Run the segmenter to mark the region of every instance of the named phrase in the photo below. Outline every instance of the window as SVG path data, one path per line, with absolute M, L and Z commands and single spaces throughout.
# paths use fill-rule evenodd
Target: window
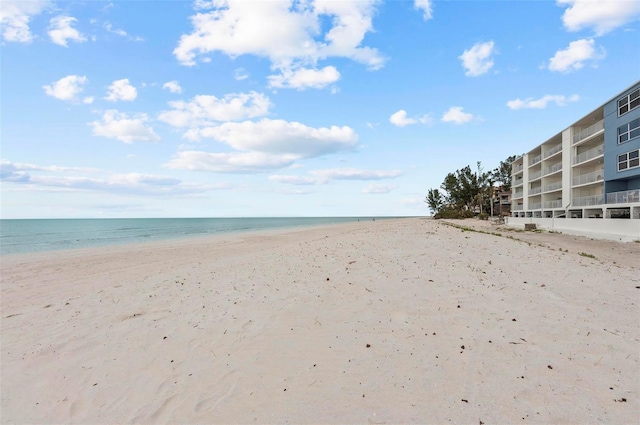
M 640 118 L 638 118 L 618 128 L 618 144 L 621 144 L 630 140 L 636 137 L 640 137 Z
M 618 155 L 618 171 L 622 171 L 627 169 L 639 167 L 640 165 L 640 150 L 637 150 Z
M 640 106 L 640 89 L 638 89 L 618 101 L 618 116 L 622 115 L 631 110 L 639 106 Z

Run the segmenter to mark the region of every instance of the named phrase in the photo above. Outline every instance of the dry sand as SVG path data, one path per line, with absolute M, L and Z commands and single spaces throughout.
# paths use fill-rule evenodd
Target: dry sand
M 5 424 L 44 423 L 124 424 L 195 423 L 424 423 L 505 424 L 528 423 L 638 423 L 640 408 L 640 245 L 593 241 L 561 235 L 502 232 L 503 237 L 467 231 L 424 218 L 351 223 L 325 227 L 41 254 L 8 256 L 2 259 L 1 312 L 1 422 Z

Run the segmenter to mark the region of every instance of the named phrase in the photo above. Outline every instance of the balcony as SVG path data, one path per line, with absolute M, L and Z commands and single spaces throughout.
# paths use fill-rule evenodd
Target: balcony
M 545 167 L 543 171 L 543 175 L 547 175 L 562 170 L 562 163 L 560 162 L 557 163 L 552 165 L 548 167 Z
M 514 205 L 513 207 L 512 205 L 512 210 L 515 211 L 521 211 L 525 208 L 524 207 L 523 205 Z
M 538 163 L 542 160 L 542 156 L 541 154 L 532 158 L 531 162 L 530 162 L 529 166 L 532 166 Z
M 520 165 L 516 165 L 512 166 L 512 173 L 513 175 L 518 173 L 522 171 L 524 167 L 523 168 L 523 164 L 518 164 Z
M 589 206 L 602 205 L 604 202 L 604 195 L 599 195 L 581 197 L 573 198 L 572 206 Z
M 545 192 L 549 192 L 557 190 L 562 188 L 562 183 L 561 181 L 559 182 L 553 183 L 545 186 L 544 190 Z
M 542 203 L 540 202 L 536 203 L 530 203 L 529 205 L 529 209 L 532 210 L 541 209 L 542 207 Z
M 558 144 L 560 145 L 555 146 L 548 151 L 544 153 L 544 158 L 547 158 L 561 151 L 562 149 L 562 144 Z
M 558 208 L 562 208 L 562 200 L 555 200 L 553 201 L 548 201 L 544 202 L 544 208 L 552 208 L 550 209 Z
M 516 191 L 518 192 L 514 192 L 512 196 L 512 199 L 522 198 L 523 196 L 523 191 Z
M 577 176 L 572 177 L 572 186 L 576 186 L 588 184 L 604 180 L 603 179 L 603 169 Z
M 533 188 L 529 190 L 529 194 L 530 196 L 534 195 L 539 194 L 542 192 L 542 188 L 541 186 L 539 187 Z
M 519 186 L 523 184 L 523 178 L 519 178 L 521 179 L 517 179 L 513 180 L 512 186 Z
M 573 165 L 577 165 L 588 161 L 603 155 L 604 151 L 604 146 L 602 145 L 584 152 L 580 154 L 573 158 Z
M 630 203 L 640 202 L 640 189 L 631 190 L 618 192 L 609 193 L 606 197 L 607 204 L 611 204 Z
M 542 174 L 542 171 L 540 170 L 537 171 L 529 174 L 529 181 L 531 181 L 540 178 Z
M 587 138 L 603 130 L 604 130 L 604 120 L 602 120 L 581 131 L 573 136 L 573 143 L 574 145 Z

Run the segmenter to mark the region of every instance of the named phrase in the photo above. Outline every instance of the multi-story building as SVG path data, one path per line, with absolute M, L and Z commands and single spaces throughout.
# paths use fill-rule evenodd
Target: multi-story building
M 511 218 L 577 218 L 584 219 L 599 218 L 608 219 L 619 218 L 640 220 L 640 81 L 630 87 L 557 134 L 515 160 L 512 165 L 512 197 Z

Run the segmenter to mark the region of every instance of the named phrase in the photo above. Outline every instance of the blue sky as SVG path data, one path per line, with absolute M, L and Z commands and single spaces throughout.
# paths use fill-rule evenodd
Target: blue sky
M 429 212 L 423 201 L 428 189 L 439 186 L 446 173 L 480 161 L 488 171 L 508 156 L 529 151 L 635 82 L 640 76 L 640 2 L 627 0 L 491 1 L 343 1 L 333 0 L 259 1 L 237 0 L 72 2 L 37 0 L 1 1 L 1 218 L 326 216 L 425 215 Z

